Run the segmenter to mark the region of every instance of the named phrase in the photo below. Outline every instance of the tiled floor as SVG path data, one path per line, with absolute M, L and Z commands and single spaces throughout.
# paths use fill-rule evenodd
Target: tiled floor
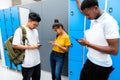
M 22 77 L 21 72 L 16 72 L 18 71 L 7 69 L 5 66 L 4 68 L 0 62 L 0 80 L 22 80 Z M 41 80 L 51 80 L 51 76 L 49 72 L 41 71 Z M 62 75 L 62 80 L 68 80 L 67 77 L 63 76 Z

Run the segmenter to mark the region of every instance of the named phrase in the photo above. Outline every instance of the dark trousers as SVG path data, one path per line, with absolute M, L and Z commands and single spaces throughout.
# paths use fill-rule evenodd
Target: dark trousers
M 65 55 L 64 54 L 53 51 L 52 50 L 50 57 L 51 73 L 52 73 L 52 80 L 61 80 L 61 75 L 64 62 L 64 59 Z
M 89 60 L 87 60 L 82 70 L 81 71 L 80 80 L 108 80 L 110 73 L 115 69 L 111 66 L 112 67 L 105 67 L 99 66 L 93 63 Z
M 22 72 L 23 80 L 30 80 L 31 77 L 32 79 L 33 80 L 40 80 L 41 70 L 41 64 L 35 66 L 34 67 L 28 68 L 26 68 L 22 67 Z

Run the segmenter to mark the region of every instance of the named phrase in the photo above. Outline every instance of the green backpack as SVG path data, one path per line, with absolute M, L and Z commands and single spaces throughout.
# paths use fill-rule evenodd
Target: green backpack
M 15 49 L 12 47 L 12 43 L 14 36 L 15 35 L 12 36 L 6 40 L 4 45 L 4 49 L 7 50 L 7 53 L 9 57 L 11 62 L 15 64 L 15 66 L 19 64 L 23 64 L 22 63 L 24 59 L 25 54 L 25 50 L 19 49 Z M 23 45 L 25 45 L 25 40 L 27 40 L 28 41 L 26 36 L 26 32 L 25 28 L 21 26 L 20 28 L 22 29 L 22 37 Z

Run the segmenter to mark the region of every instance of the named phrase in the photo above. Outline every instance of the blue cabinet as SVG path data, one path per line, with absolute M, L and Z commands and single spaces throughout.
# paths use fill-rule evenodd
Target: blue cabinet
M 79 80 L 80 74 L 80 72 L 82 68 L 82 62 L 81 61 L 69 60 L 69 79 L 67 80 Z
M 11 12 L 9 7 L 8 9 L 6 9 L 4 10 L 5 20 L 5 25 L 7 37 L 8 39 L 13 33 L 13 29 L 11 17 Z
M 81 61 L 82 59 L 82 55 L 83 51 L 82 53 L 83 49 L 82 51 L 83 47 L 83 46 L 80 45 L 75 39 L 75 38 L 78 39 L 83 38 L 83 34 L 84 36 L 83 31 L 70 31 L 69 36 L 70 34 L 71 44 L 72 44 L 69 51 L 69 60 L 74 60 Z
M 70 32 L 72 30 L 78 30 L 76 31 L 81 30 L 83 31 L 84 27 L 84 19 L 83 21 L 84 17 L 80 12 L 76 4 L 76 0 L 70 0 L 69 3 L 70 7 L 69 8 L 69 28 Z
M 120 15 L 120 11 L 119 8 L 120 10 L 119 3 L 118 2 L 120 1 L 116 0 L 112 1 L 108 0 L 108 4 L 107 2 L 108 6 L 107 4 L 107 10 L 106 11 L 116 19 L 118 23 L 118 24 L 120 28 L 120 18 L 119 13 Z M 113 67 L 115 68 L 113 72 L 111 74 L 109 78 L 109 80 L 118 80 L 120 77 L 119 78 L 120 68 L 120 61 L 119 63 L 120 59 L 120 47 L 119 48 L 119 52 L 117 56 L 113 56 L 111 55 L 113 62 Z M 118 44 L 120 45 L 120 43 Z M 113 27 L 114 27 L 114 26 L 113 25 Z M 120 32 L 120 31 L 119 30 L 119 32 Z
M 120 67 L 119 69 L 115 69 L 110 75 L 108 80 L 119 80 L 120 76 L 119 74 L 120 72 Z
M 10 8 L 10 9 L 12 13 L 11 14 L 12 23 L 13 29 L 13 33 L 14 33 L 16 29 L 20 26 L 20 22 L 19 13 L 19 8 L 17 7 L 14 7 Z
M 6 34 L 5 21 L 4 14 L 4 10 L 0 10 L 0 24 L 1 32 L 3 36 L 2 35 L 2 40 L 5 41 L 6 39 Z
M 18 14 L 19 10 L 18 7 L 12 7 L 7 9 L 1 10 L 0 11 L 0 26 L 2 35 L 3 47 L 4 45 L 4 44 L 7 39 L 8 38 L 12 35 L 13 35 L 17 27 L 21 26 L 20 25 L 19 12 Z M 16 69 L 15 65 L 14 64 L 10 62 L 9 55 L 8 57 L 7 52 L 8 51 L 4 50 L 4 54 L 5 64 L 8 68 Z M 19 65 L 18 68 L 18 70 L 21 70 L 21 65 Z
M 84 15 L 81 13 L 76 4 L 76 0 L 70 0 L 69 3 L 70 7 L 69 8 L 69 23 L 68 21 L 69 25 L 68 30 L 69 30 L 69 34 L 71 42 L 72 45 L 70 46 L 69 51 L 69 60 L 68 58 L 69 62 L 69 66 L 68 70 L 69 68 L 68 72 L 69 80 L 79 80 L 80 72 L 82 68 L 83 62 L 84 64 L 84 59 L 83 59 L 86 54 L 85 53 L 85 47 L 81 46 L 74 38 L 79 39 L 84 38 L 84 31 L 85 27 L 84 29 L 85 24 L 83 23 L 85 23 L 84 19 L 85 19 Z

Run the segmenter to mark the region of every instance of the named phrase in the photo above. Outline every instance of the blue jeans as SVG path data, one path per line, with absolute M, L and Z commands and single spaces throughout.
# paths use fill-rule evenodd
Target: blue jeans
M 41 64 L 39 64 L 35 66 L 30 68 L 26 68 L 22 67 L 22 72 L 23 80 L 30 80 L 31 77 L 32 79 L 33 80 L 40 80 L 41 70 Z
M 52 73 L 52 80 L 61 80 L 61 75 L 64 62 L 64 60 L 65 54 L 56 52 L 54 51 L 52 51 L 50 57 L 51 73 Z

